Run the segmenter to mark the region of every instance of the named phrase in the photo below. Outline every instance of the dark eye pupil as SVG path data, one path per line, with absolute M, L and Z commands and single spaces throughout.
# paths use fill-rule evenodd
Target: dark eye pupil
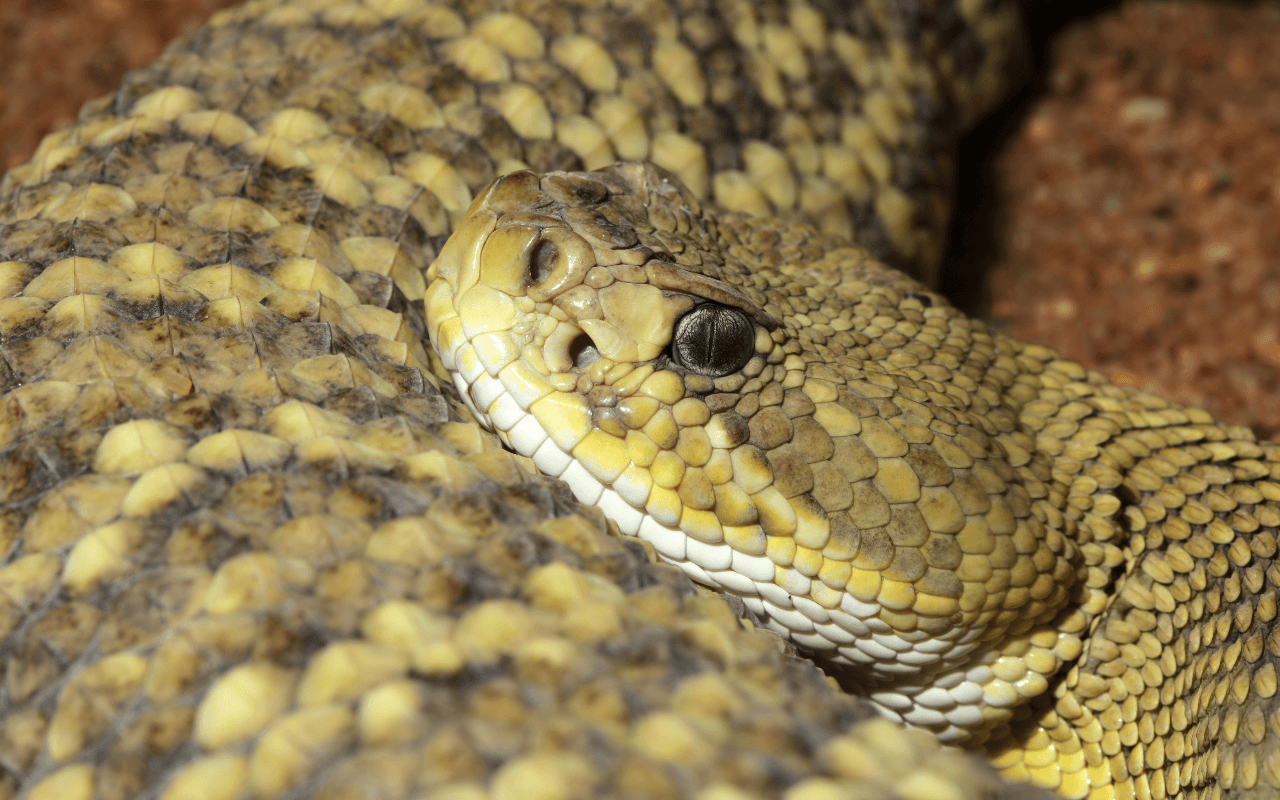
M 741 369 L 754 354 L 755 328 L 745 313 L 735 308 L 711 304 L 705 304 L 692 309 L 677 321 L 672 339 L 672 355 L 676 363 L 696 373 L 711 377 L 720 377 Z

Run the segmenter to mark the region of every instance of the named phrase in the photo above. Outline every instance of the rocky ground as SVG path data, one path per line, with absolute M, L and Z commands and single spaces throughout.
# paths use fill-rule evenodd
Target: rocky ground
M 1131 2 L 1112 12 L 1070 28 L 1055 39 L 1046 94 L 1034 104 L 998 161 L 1003 256 L 987 274 L 987 313 L 1017 337 L 1053 345 L 1067 356 L 1099 368 L 1114 381 L 1139 385 L 1274 437 L 1280 430 L 1280 92 L 1280 5 L 1266 2 L 1249 7 L 1188 3 Z
M 171 39 L 193 32 L 217 9 L 236 4 L 237 0 L 3 0 L 0 4 L 0 171 L 24 161 L 44 134 L 73 120 L 80 105 L 113 89 L 126 71 L 151 62 Z

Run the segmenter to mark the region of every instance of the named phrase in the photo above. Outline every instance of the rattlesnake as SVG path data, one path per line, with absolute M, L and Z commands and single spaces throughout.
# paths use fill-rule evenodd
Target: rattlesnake
M 974 760 L 884 719 L 750 620 L 794 631 L 781 598 L 767 608 L 728 575 L 698 574 L 744 596 L 730 603 L 649 560 L 653 550 L 610 534 L 605 519 L 470 421 L 478 392 L 460 393 L 426 341 L 427 265 L 443 287 L 482 243 L 476 223 L 518 185 L 559 186 L 560 250 L 541 252 L 547 276 L 604 284 L 634 266 L 677 307 L 664 320 L 683 325 L 690 295 L 716 301 L 692 311 L 731 321 L 712 373 L 688 377 L 703 353 L 694 334 L 676 354 L 657 325 L 634 356 L 678 364 L 653 410 L 720 443 L 763 440 L 828 419 L 832 451 L 898 413 L 918 428 L 927 404 L 957 409 L 953 446 L 993 463 L 989 476 L 956 462 L 954 479 L 1002 480 L 1013 532 L 985 561 L 1010 579 L 978 578 L 994 606 L 959 609 L 975 630 L 1013 629 L 1027 645 L 937 631 L 948 670 L 990 645 L 1008 649 L 982 690 L 1002 704 L 971 741 L 1006 771 L 1076 795 L 1093 779 L 1101 796 L 1197 785 L 1227 797 L 1272 779 L 1265 701 L 1276 686 L 1269 654 L 1273 448 L 1199 414 L 1105 384 L 1097 375 L 987 332 L 875 258 L 927 275 L 937 262 L 955 131 L 996 96 L 1015 36 L 1008 3 L 599 3 L 265 0 L 228 12 L 95 104 L 0 182 L 0 369 L 4 382 L 0 595 L 5 671 L 0 709 L 0 791 L 36 798 L 183 797 L 965 797 L 1014 793 Z M 681 399 L 756 368 L 776 370 L 785 419 L 728 428 Z M 838 348 L 895 364 L 859 377 L 866 407 L 806 396 L 804 348 Z M 960 742 L 975 721 L 919 717 L 876 688 L 903 680 L 885 666 L 839 678 L 898 716 Z M 973 565 L 942 543 L 921 551 L 943 617 L 954 586 L 937 569 L 972 583 Z M 632 225 L 602 225 L 590 209 L 629 196 L 626 187 L 665 186 Z M 918 463 L 871 445 L 921 454 L 918 429 L 881 427 L 866 447 L 890 471 Z M 814 487 L 769 509 L 810 523 L 840 486 Z M 610 275 L 556 271 L 582 241 L 597 262 L 617 235 Z M 901 544 L 867 530 L 844 538 L 846 564 Z M 764 259 L 775 287 L 711 269 L 749 254 Z M 798 261 L 824 260 L 859 282 L 823 289 Z M 764 458 L 754 468 L 790 492 L 805 481 Z M 597 354 L 618 363 L 627 345 L 595 326 Z M 622 159 L 650 160 L 589 178 L 559 174 Z M 542 214 L 545 202 L 518 190 L 503 212 Z M 954 333 L 921 355 L 932 319 Z M 527 292 L 521 261 L 503 287 Z M 741 229 L 740 254 L 716 237 Z M 629 418 L 599 412 L 600 432 Z M 438 334 L 442 293 L 427 306 Z M 763 350 L 736 364 L 743 341 Z M 555 371 L 591 370 L 590 356 Z M 593 320 L 586 295 L 574 320 Z M 832 650 L 802 631 L 800 645 Z M 850 314 L 827 313 L 835 295 Z M 773 293 L 797 289 L 786 308 Z

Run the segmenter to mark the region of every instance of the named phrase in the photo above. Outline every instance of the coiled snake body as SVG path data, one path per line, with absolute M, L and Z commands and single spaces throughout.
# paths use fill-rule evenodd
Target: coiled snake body
M 0 795 L 35 798 L 518 797 L 1011 797 L 989 768 L 917 730 L 984 753 L 1006 774 L 1077 797 L 1268 797 L 1280 786 L 1273 631 L 1280 467 L 1275 446 L 986 330 L 881 260 L 925 274 L 937 264 L 955 131 L 996 96 L 1015 36 L 1004 2 L 838 3 L 257 0 L 220 16 L 54 134 L 0 183 L 0 543 Z M 733 608 L 820 657 L 851 695 Z M 649 559 L 651 552 L 729 594 L 730 603 Z M 489 422 L 515 455 L 474 423 Z

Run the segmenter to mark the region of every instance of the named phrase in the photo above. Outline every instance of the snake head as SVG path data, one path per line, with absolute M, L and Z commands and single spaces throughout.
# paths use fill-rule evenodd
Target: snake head
M 1014 411 L 997 405 L 1012 377 L 993 337 L 909 279 L 872 261 L 863 251 L 806 227 L 724 213 L 706 214 L 674 177 L 649 164 L 620 164 L 591 173 L 513 173 L 482 191 L 430 270 L 426 302 L 430 338 L 474 415 L 545 473 L 564 479 L 581 502 L 598 506 L 623 534 L 639 537 L 697 581 L 741 597 L 765 624 L 818 655 L 856 668 L 858 684 L 891 713 L 955 742 L 999 716 L 982 713 L 975 696 L 1010 705 L 1021 695 L 999 683 L 1029 663 L 1051 672 L 1061 663 L 1048 634 L 1029 641 L 1063 607 L 1076 575 L 1070 543 L 1047 537 L 1031 512 L 1019 469 L 1031 458 L 1027 436 L 1010 434 Z M 1000 636 L 1012 637 L 1010 656 L 990 648 Z M 1014 658 L 998 675 L 987 665 Z M 947 689 L 925 693 L 941 680 Z
M 721 280 L 681 267 L 670 248 L 701 266 L 702 262 L 676 238 L 660 242 L 643 206 L 634 209 L 617 198 L 633 199 L 637 184 L 667 186 L 682 202 L 697 208 L 692 197 L 672 176 L 650 165 L 635 164 L 598 177 L 557 173 L 541 178 L 531 172 L 517 172 L 494 181 L 474 202 L 465 221 L 432 269 L 431 276 L 447 283 L 469 336 L 503 329 L 514 314 L 542 313 L 544 334 L 539 336 L 543 360 L 552 372 L 565 373 L 603 358 L 610 364 L 651 362 L 666 353 L 675 365 L 694 373 L 717 377 L 738 371 L 755 352 L 756 323 L 771 331 L 779 326 L 745 291 Z M 597 209 L 607 199 L 613 199 L 608 217 Z M 639 242 L 637 231 L 646 236 L 647 243 Z
M 564 478 L 582 501 L 600 504 L 624 533 L 648 539 L 663 558 L 687 567 L 712 585 L 749 584 L 731 562 L 763 581 L 772 581 L 776 565 L 766 557 L 760 505 L 733 480 L 755 470 L 758 483 L 769 483 L 767 463 L 750 450 L 731 456 L 751 436 L 746 420 L 726 403 L 750 380 L 773 376 L 775 363 L 786 361 L 780 322 L 764 309 L 760 290 L 727 280 L 714 232 L 706 228 L 695 200 L 671 175 L 649 164 L 623 164 L 592 174 L 518 172 L 501 178 L 481 193 L 431 269 L 426 302 L 431 339 L 473 412 L 515 450 L 534 459 L 541 470 Z M 715 547 L 713 569 L 726 575 L 718 582 L 689 559 L 689 552 Z M 794 518 L 791 505 L 777 492 L 771 511 Z M 725 535 L 751 540 L 745 553 L 726 544 Z

